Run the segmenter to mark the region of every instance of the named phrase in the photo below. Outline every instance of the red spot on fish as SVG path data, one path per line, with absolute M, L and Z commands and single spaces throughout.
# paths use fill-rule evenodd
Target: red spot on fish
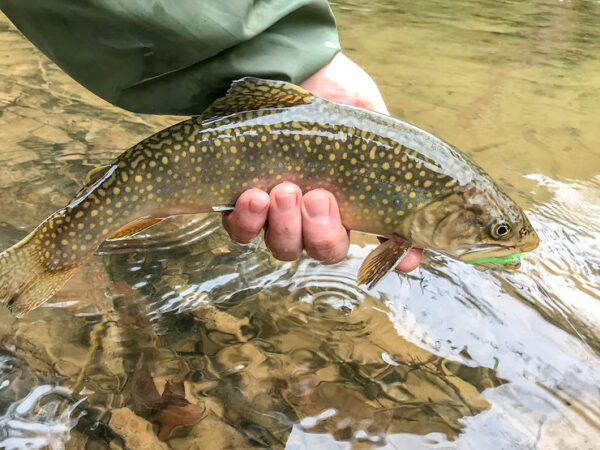
M 273 151 L 270 149 L 268 149 L 266 153 L 268 154 L 266 155 L 272 155 Z
M 254 155 L 249 155 L 249 160 L 253 161 L 252 160 L 254 159 Z

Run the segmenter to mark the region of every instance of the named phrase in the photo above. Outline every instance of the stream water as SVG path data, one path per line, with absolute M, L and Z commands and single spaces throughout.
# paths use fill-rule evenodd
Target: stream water
M 391 274 L 374 291 L 355 287 L 355 273 L 375 242 L 355 234 L 348 260 L 327 268 L 306 257 L 294 263 L 276 262 L 262 245 L 242 246 L 231 243 L 215 216 L 176 218 L 133 239 L 104 245 L 93 259 L 47 304 L 18 320 L 0 308 L 0 448 L 258 448 L 291 449 L 402 448 L 597 449 L 600 430 L 600 2 L 587 0 L 477 1 L 473 0 L 412 2 L 393 0 L 332 2 L 346 54 L 366 68 L 378 83 L 392 115 L 431 131 L 469 154 L 524 207 L 542 241 L 538 250 L 525 256 L 518 272 L 486 271 L 428 252 L 421 267 L 409 275 Z M 25 40 L 4 16 L 0 16 L 0 248 L 5 248 L 21 239 L 45 217 L 72 199 L 89 169 L 107 162 L 133 143 L 180 119 L 135 115 L 110 106 L 79 86 Z

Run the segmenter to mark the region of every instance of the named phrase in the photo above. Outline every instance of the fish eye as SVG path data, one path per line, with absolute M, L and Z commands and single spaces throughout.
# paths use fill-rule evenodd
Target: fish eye
M 492 225 L 491 229 L 491 233 L 492 237 L 498 239 L 507 236 L 510 232 L 511 228 L 509 224 L 508 223 L 503 221 L 500 221 Z

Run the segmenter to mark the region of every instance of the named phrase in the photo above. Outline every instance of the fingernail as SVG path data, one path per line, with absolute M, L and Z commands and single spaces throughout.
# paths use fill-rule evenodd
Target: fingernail
M 305 208 L 308 215 L 312 218 L 321 218 L 328 217 L 330 212 L 330 200 L 327 198 L 320 198 L 318 199 L 313 199 L 305 202 Z
M 278 208 L 282 211 L 288 211 L 294 208 L 296 204 L 297 196 L 296 194 L 288 193 L 283 193 L 276 196 L 276 201 Z
M 265 211 L 269 204 L 268 199 L 262 198 L 255 198 L 250 201 L 249 205 L 249 209 L 251 213 L 258 214 L 262 213 Z

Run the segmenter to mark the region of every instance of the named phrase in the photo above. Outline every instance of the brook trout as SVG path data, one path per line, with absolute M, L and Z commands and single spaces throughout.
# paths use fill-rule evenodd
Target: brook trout
M 189 119 L 157 133 L 127 150 L 109 165 L 90 174 L 87 183 L 70 203 L 50 216 L 19 243 L 0 254 L 0 301 L 19 316 L 48 300 L 92 255 L 105 239 L 132 234 L 168 216 L 214 211 L 232 206 L 243 191 L 254 186 L 268 191 L 279 182 L 288 181 L 298 184 L 304 192 L 318 188 L 328 189 L 336 196 L 344 224 L 347 228 L 390 238 L 368 256 L 359 271 L 358 283 L 376 284 L 413 246 L 436 250 L 467 262 L 492 257 L 500 258 L 537 248 L 539 240 L 522 210 L 475 164 L 451 145 L 416 127 L 390 117 L 362 109 L 326 101 L 292 84 L 254 78 L 244 78 L 233 83 L 226 96 L 218 100 L 199 117 Z

